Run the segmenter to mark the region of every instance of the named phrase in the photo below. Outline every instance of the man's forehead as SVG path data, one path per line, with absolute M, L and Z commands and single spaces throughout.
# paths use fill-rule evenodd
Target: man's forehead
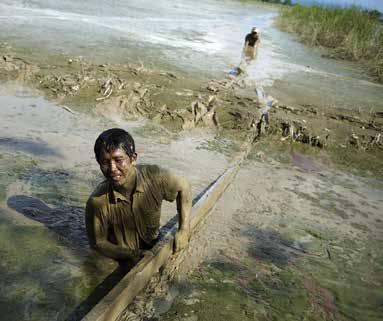
M 108 148 L 103 148 L 102 151 L 101 156 L 104 157 L 109 157 L 113 158 L 115 157 L 119 157 L 123 156 L 124 157 L 128 157 L 128 156 L 124 149 L 120 147 L 110 147 Z

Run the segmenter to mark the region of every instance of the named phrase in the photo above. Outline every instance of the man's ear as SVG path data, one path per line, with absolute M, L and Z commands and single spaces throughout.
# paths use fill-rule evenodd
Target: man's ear
M 137 160 L 138 156 L 137 153 L 133 153 L 132 157 L 131 158 L 131 163 L 132 165 L 136 165 Z

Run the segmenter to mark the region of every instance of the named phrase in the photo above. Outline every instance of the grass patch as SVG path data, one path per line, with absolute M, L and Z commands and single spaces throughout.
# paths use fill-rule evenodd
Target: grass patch
M 277 25 L 284 31 L 295 33 L 299 36 L 300 40 L 309 45 L 316 46 L 322 46 L 332 50 L 334 57 L 344 59 L 361 62 L 368 70 L 379 82 L 383 83 L 383 26 L 376 11 L 367 11 L 356 7 L 342 8 L 314 6 L 310 7 L 299 5 L 283 7 L 277 20 Z
M 304 155 L 315 161 L 315 163 L 344 171 L 350 172 L 356 175 L 364 177 L 373 177 L 377 179 L 383 178 L 383 150 L 379 148 L 374 148 L 362 150 L 350 145 L 345 148 L 343 148 L 336 144 L 331 144 L 327 145 L 322 149 L 298 142 L 289 140 L 282 142 L 281 137 L 277 134 L 270 134 L 266 137 L 264 137 L 257 143 L 248 157 L 249 160 L 263 160 L 269 162 L 273 160 L 289 166 L 292 162 L 291 154 L 296 153 Z
M 365 151 L 358 150 L 354 147 L 346 148 L 342 148 L 338 146 L 334 145 L 327 146 L 327 151 L 332 161 L 339 169 L 349 171 L 357 175 L 366 176 L 372 176 L 378 179 L 383 178 L 383 149 L 373 149 Z

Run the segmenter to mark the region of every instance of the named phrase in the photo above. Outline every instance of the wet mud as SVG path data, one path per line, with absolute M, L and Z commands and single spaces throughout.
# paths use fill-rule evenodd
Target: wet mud
M 206 221 L 202 229 L 193 239 L 175 278 L 164 283 L 165 278 L 153 281 L 152 285 L 125 313 L 121 320 L 224 320 L 379 320 L 382 310 L 380 303 L 382 297 L 383 267 L 382 255 L 383 227 L 381 217 L 383 189 L 381 183 L 367 180 L 360 177 L 323 168 L 319 170 L 298 166 L 293 157 L 290 163 L 282 163 L 270 158 L 267 164 L 256 159 L 258 151 L 254 151 L 255 158 L 247 162 Z

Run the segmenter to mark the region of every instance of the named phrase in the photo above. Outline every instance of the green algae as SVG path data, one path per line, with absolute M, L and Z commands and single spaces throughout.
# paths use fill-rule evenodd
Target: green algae
M 190 315 L 192 310 L 199 320 L 296 320 L 310 311 L 310 302 L 306 292 L 297 286 L 300 279 L 289 270 L 282 270 L 273 274 L 271 278 L 266 278 L 258 276 L 257 272 L 265 267 L 260 264 L 247 266 L 239 270 L 227 262 L 214 262 L 200 268 L 191 278 L 191 285 L 198 294 L 198 302 L 190 306 L 186 305 L 184 300 L 178 300 L 166 314 L 163 320 L 178 320 L 177 315 Z M 311 320 L 325 320 L 318 318 L 311 318 Z
M 273 235 L 274 249 L 291 250 L 287 254 L 295 259 L 284 260 L 284 264 L 278 264 L 279 260 L 273 260 L 269 257 L 255 256 L 236 258 L 225 255 L 223 251 L 214 261 L 205 262 L 189 276 L 188 285 L 192 290 L 178 297 L 169 311 L 164 314 L 163 320 L 182 320 L 187 315 L 196 315 L 199 320 L 338 320 L 355 320 L 378 321 L 382 314 L 383 291 L 381 285 L 383 281 L 383 272 L 382 241 L 371 238 L 364 240 L 337 237 L 334 231 L 309 227 L 290 226 L 283 231 L 279 238 Z M 265 245 L 250 242 L 249 250 Z M 278 255 L 278 251 L 269 252 L 269 256 Z M 190 306 L 190 292 L 194 293 L 192 303 Z
M 173 139 L 177 139 L 178 137 L 179 136 L 175 133 L 170 133 L 168 130 L 161 126 L 157 124 L 149 122 L 147 122 L 142 126 L 135 128 L 132 129 L 132 133 L 135 135 L 146 138 L 150 138 L 153 140 L 163 144 L 170 144 L 171 140 Z
M 20 179 L 23 174 L 24 173 L 37 165 L 37 161 L 34 159 L 25 155 L 21 154 L 16 155 L 8 153 L 2 153 L 0 156 L 0 201 L 5 200 L 7 186 L 16 181 Z
M 203 149 L 205 150 L 217 152 L 229 157 L 236 153 L 240 151 L 240 143 L 237 141 L 228 137 L 224 133 L 220 133 L 215 136 L 215 137 L 211 139 L 201 143 L 197 148 L 198 149 Z
M 61 236 L 39 223 L 20 217 L 13 212 L 9 212 L 5 207 L 0 208 L 0 291 L 0 309 L 3 320 L 29 320 L 33 321 L 54 320 L 64 320 L 97 286 L 116 267 L 107 262 L 101 267 L 98 262 L 98 257 L 89 257 L 88 251 L 78 250 L 79 243 L 70 243 L 65 234 Z M 97 183 L 98 176 L 95 172 L 87 170 L 84 175 L 84 166 L 76 166 L 68 171 L 61 168 L 43 168 L 35 158 L 23 152 L 2 152 L 0 159 L 0 192 L 1 202 L 5 201 L 9 185 L 20 181 L 29 195 L 9 195 L 8 204 L 18 204 L 9 200 L 28 199 L 34 200 L 34 204 L 43 204 L 48 212 L 43 214 L 50 215 L 49 208 L 44 204 L 40 200 L 57 207 L 56 214 L 72 214 L 68 218 L 73 218 L 83 211 L 83 206 L 91 191 Z M 80 214 L 77 221 L 67 222 L 78 229 L 83 218 Z M 27 216 L 24 212 L 19 210 L 21 206 L 30 206 L 20 203 L 15 209 Z M 40 220 L 32 216 L 41 212 L 30 210 L 33 220 Z M 73 205 L 81 206 L 81 209 L 74 208 Z M 58 220 L 67 218 L 58 216 Z
M 381 285 L 383 268 L 382 261 L 377 259 L 381 255 L 382 241 L 370 240 L 365 244 L 360 241 L 345 239 L 333 244 L 328 248 L 331 253 L 331 260 L 322 260 L 315 258 L 308 258 L 303 266 L 303 271 L 313 277 L 318 283 L 322 287 L 333 293 L 338 313 L 348 319 L 355 320 L 379 320 L 383 311 L 381 304 L 383 297 L 383 291 Z
M 0 308 L 3 320 L 20 320 L 24 319 L 40 321 L 45 320 L 53 320 L 60 313 L 58 320 L 62 320 L 81 302 L 86 298 L 108 273 L 107 269 L 98 269 L 90 259 L 88 262 L 67 250 L 68 244 L 61 238 L 41 225 L 16 225 L 0 215 L 0 271 L 2 276 L 0 280 Z M 84 273 L 86 271 L 92 273 Z
M 309 157 L 322 166 L 331 167 L 340 170 L 352 173 L 359 176 L 379 179 L 383 177 L 383 150 L 379 148 L 360 149 L 351 145 L 340 147 L 338 143 L 330 143 L 324 146 L 324 148 L 320 148 L 294 141 L 281 141 L 281 135 L 276 131 L 271 130 L 269 134 L 263 136 L 258 140 L 249 156 L 249 160 L 259 160 L 259 151 L 271 158 L 281 163 L 290 165 L 292 162 L 291 153 L 298 153 Z
M 351 172 L 357 175 L 371 177 L 379 178 L 383 178 L 383 150 L 378 148 L 368 150 L 356 151 L 354 147 L 345 148 L 341 148 L 335 145 L 330 145 L 327 149 L 332 162 L 340 169 Z
M 43 226 L 17 226 L 1 221 L 0 224 L 0 231 L 1 263 L 2 277 L 0 283 L 0 295 L 2 304 L 1 309 L 3 317 L 10 320 L 24 319 L 23 314 L 26 313 L 31 314 L 31 320 L 43 320 L 42 315 L 52 315 L 53 311 L 57 309 L 57 302 L 63 301 L 64 296 L 60 293 L 59 288 L 64 285 L 68 277 L 64 269 L 60 274 L 48 275 L 47 270 L 53 265 L 54 260 L 60 256 L 61 251 L 60 246 L 52 235 Z M 25 311 L 26 307 L 28 304 L 30 312 Z M 39 308 L 46 311 L 38 313 Z M 57 287 L 56 291 L 51 287 Z

